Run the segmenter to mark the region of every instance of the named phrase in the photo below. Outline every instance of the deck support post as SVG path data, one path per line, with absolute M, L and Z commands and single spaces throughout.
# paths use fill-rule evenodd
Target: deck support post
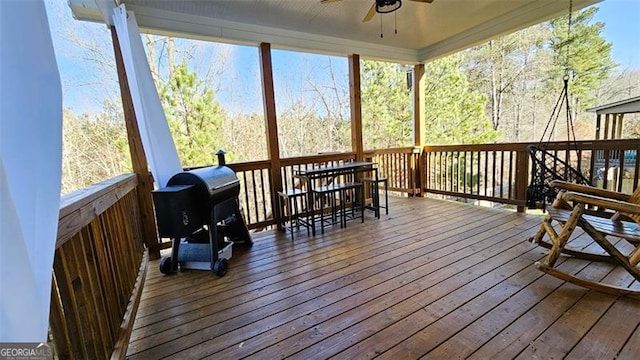
M 356 161 L 364 161 L 364 156 L 362 126 L 361 95 L 360 61 L 360 56 L 357 54 L 353 54 L 348 56 L 349 68 L 350 102 L 351 112 L 351 139 L 352 151 L 356 153 Z
M 278 192 L 282 190 L 281 163 L 279 149 L 278 130 L 275 103 L 275 99 L 272 64 L 270 43 L 261 43 L 259 47 L 260 54 L 261 74 L 266 133 L 267 147 L 268 156 L 271 163 L 270 172 L 270 191 L 273 217 L 277 224 L 278 230 L 282 230 L 281 219 L 282 214 L 278 205 Z
M 425 178 L 422 159 L 423 155 L 425 123 L 424 108 L 424 81 L 425 69 L 424 64 L 415 64 L 413 70 L 412 82 L 413 118 L 413 140 L 417 158 L 415 162 L 415 173 L 412 179 L 415 179 L 414 190 L 413 194 L 415 195 L 416 188 L 420 195 L 424 194 L 422 187 L 425 182 Z
M 153 203 L 151 193 L 153 189 L 153 181 L 150 174 L 138 126 L 126 73 L 124 62 L 115 27 L 110 27 L 119 82 L 124 116 L 133 170 L 136 175 L 138 180 L 137 195 L 140 211 L 141 220 L 143 229 L 144 242 L 149 249 L 149 255 L 150 259 L 156 259 L 160 257 L 160 246 L 157 235 Z

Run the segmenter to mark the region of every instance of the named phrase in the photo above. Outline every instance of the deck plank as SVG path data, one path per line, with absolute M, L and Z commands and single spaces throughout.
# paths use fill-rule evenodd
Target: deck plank
M 438 262 L 425 263 L 421 258 L 415 263 L 418 267 L 398 274 L 393 272 L 386 282 L 380 282 L 385 279 L 379 276 L 375 279 L 379 284 L 365 292 L 359 293 L 319 310 L 313 317 L 320 319 L 332 319 L 316 323 L 307 331 L 296 335 L 285 342 L 296 346 L 283 351 L 284 344 L 278 344 L 279 352 L 272 354 L 269 350 L 260 354 L 270 358 L 290 356 L 303 346 L 314 346 L 296 354 L 294 358 L 307 358 L 317 356 L 323 358 L 335 355 L 335 351 L 340 350 L 351 345 L 359 340 L 358 335 L 366 335 L 373 331 L 386 327 L 391 315 L 401 318 L 412 312 L 416 306 L 420 307 L 418 294 L 425 296 L 438 297 L 433 289 L 434 285 L 441 279 L 461 271 L 469 270 L 475 259 L 482 260 L 491 253 L 499 254 L 508 244 L 503 242 L 504 246 L 482 252 L 468 251 L 469 261 L 449 261 L 458 259 L 462 251 L 451 253 L 438 258 Z M 295 322 L 283 325 L 279 332 L 286 332 L 286 328 L 304 329 L 309 320 L 303 317 Z M 325 339 L 317 335 L 310 338 L 308 332 L 317 332 L 319 329 L 329 329 L 336 334 Z M 342 331 L 348 329 L 349 337 L 342 336 Z M 311 338 L 314 342 L 323 341 L 316 344 L 303 341 Z M 382 295 L 375 292 L 377 287 Z M 243 355 L 235 352 L 232 356 Z
M 368 212 L 365 223 L 349 222 L 347 229 L 331 228 L 323 235 L 311 237 L 302 230 L 294 241 L 282 233 L 269 231 L 254 235 L 254 246 L 250 249 L 234 248 L 230 271 L 223 279 L 202 271 L 186 271 L 170 276 L 162 276 L 153 261 L 128 351 L 128 359 L 193 358 L 280 358 L 303 359 L 328 358 L 491 358 L 546 358 L 566 356 L 570 358 L 633 358 L 639 349 L 640 306 L 637 301 L 591 292 L 539 272 L 532 264 L 545 256 L 546 250 L 524 241 L 536 232 L 542 217 L 430 199 L 391 198 L 391 215 L 375 219 Z M 633 282 L 631 276 L 608 265 L 561 257 L 557 265 L 564 271 L 627 286 Z M 594 247 L 588 237 L 579 234 L 573 243 L 582 248 Z
M 534 342 L 536 338 L 574 306 L 589 292 L 585 289 L 571 284 L 564 284 L 559 288 L 563 291 L 555 291 L 543 299 L 526 313 L 494 337 L 469 358 L 476 359 L 486 359 L 491 357 L 514 358 L 530 346 L 532 351 L 544 348 L 544 344 L 539 345 Z M 594 279 L 604 277 L 612 268 L 606 264 L 598 264 L 593 266 L 587 265 L 578 272 Z M 576 262 L 585 263 L 581 261 L 571 259 L 566 262 Z M 549 278 L 545 275 L 544 279 Z
M 289 282 L 277 281 L 274 287 L 281 290 L 272 293 L 273 297 L 265 297 L 262 292 L 251 291 L 251 286 L 246 286 L 250 297 L 242 296 L 240 305 L 235 306 L 238 301 L 236 297 L 229 298 L 233 306 L 231 313 L 209 315 L 211 318 L 203 318 L 199 315 L 188 319 L 184 326 L 172 328 L 170 333 L 155 335 L 153 345 L 162 343 L 161 347 L 155 347 L 141 356 L 148 357 L 156 357 L 163 348 L 169 348 L 173 351 L 180 349 L 188 349 L 189 354 L 181 354 L 177 356 L 195 357 L 198 347 L 193 347 L 201 342 L 200 338 L 181 338 L 172 342 L 164 342 L 168 338 L 173 338 L 175 334 L 182 334 L 186 331 L 198 330 L 202 332 L 201 336 L 218 331 L 226 333 L 221 337 L 217 337 L 214 346 L 203 345 L 209 352 L 222 347 L 226 344 L 223 339 L 235 339 L 236 333 L 251 337 L 259 335 L 255 329 L 263 327 L 255 326 L 259 318 L 267 326 L 273 326 L 278 322 L 284 321 L 298 312 L 305 312 L 316 308 L 318 303 L 326 300 L 318 296 L 334 291 L 336 286 L 349 292 L 355 281 L 361 278 L 371 281 L 370 276 L 380 273 L 390 276 L 405 271 L 401 268 L 396 268 L 395 264 L 401 264 L 411 257 L 416 258 L 431 251 L 434 247 L 429 247 L 420 252 L 418 247 L 424 243 L 416 242 L 407 246 L 398 246 L 398 241 L 393 236 L 391 243 L 380 248 L 380 254 L 371 259 L 372 252 L 368 249 L 361 249 L 360 254 L 364 261 L 357 257 L 331 256 L 334 267 L 312 267 L 311 273 L 306 272 Z M 437 222 L 431 227 L 433 232 L 440 232 L 442 228 L 447 226 L 447 222 Z M 215 318 L 217 323 L 214 327 L 205 327 Z M 284 312 L 284 318 L 275 318 L 279 312 Z M 460 232 L 469 229 L 466 227 L 460 227 L 455 230 Z M 476 218 L 471 216 L 465 220 L 471 222 Z M 331 300 L 335 294 L 326 295 Z M 364 267 L 366 271 L 362 272 L 360 267 Z M 413 241 L 409 237 L 406 242 Z M 362 286 L 372 286 L 366 283 Z M 348 264 L 343 260 L 349 259 Z M 474 225 L 468 227 L 473 229 Z
M 579 360 L 588 358 L 601 359 L 613 359 L 622 348 L 625 343 L 630 337 L 640 322 L 640 312 L 633 306 L 636 300 L 628 299 L 619 299 L 612 304 L 588 332 L 572 350 L 565 359 Z M 625 277 L 630 278 L 627 272 L 623 272 Z M 610 334 L 616 334 L 616 336 L 610 336 Z M 636 350 L 636 359 L 638 353 Z

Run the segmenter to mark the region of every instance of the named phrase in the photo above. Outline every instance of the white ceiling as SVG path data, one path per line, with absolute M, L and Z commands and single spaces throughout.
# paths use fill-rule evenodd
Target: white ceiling
M 128 10 L 133 10 L 140 27 L 145 32 L 214 41 L 247 44 L 270 43 L 275 48 L 340 55 L 358 54 L 364 57 L 403 63 L 425 62 L 469 47 L 473 45 L 567 13 L 570 0 L 436 0 L 431 4 L 403 0 L 400 10 L 390 14 L 377 14 L 372 21 L 363 24 L 362 19 L 375 0 L 345 0 L 329 3 L 322 3 L 317 0 L 123 0 Z M 77 19 L 99 21 L 103 19 L 96 4 L 106 0 L 67 0 Z M 585 7 L 601 0 L 573 0 L 574 9 Z M 398 34 L 393 33 L 396 19 Z M 380 38 L 381 22 L 384 38 Z

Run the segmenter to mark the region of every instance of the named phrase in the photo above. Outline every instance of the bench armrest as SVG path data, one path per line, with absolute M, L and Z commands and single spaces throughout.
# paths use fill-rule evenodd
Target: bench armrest
M 566 201 L 572 201 L 618 211 L 628 214 L 640 214 L 640 206 L 628 202 L 605 198 L 597 196 L 578 193 L 569 191 L 562 194 L 562 199 Z
M 607 199 L 612 199 L 622 201 L 629 201 L 630 195 L 628 194 L 612 191 L 589 186 L 583 185 L 562 181 L 556 180 L 550 181 L 551 186 L 557 189 L 565 190 L 577 193 L 581 193 L 595 196 Z

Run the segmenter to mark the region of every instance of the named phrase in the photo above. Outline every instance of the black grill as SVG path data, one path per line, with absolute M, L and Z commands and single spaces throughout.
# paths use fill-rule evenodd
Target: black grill
M 202 242 L 195 239 L 201 239 L 203 231 L 208 232 L 210 268 L 217 274 L 221 276 L 226 272 L 226 259 L 218 257 L 220 249 L 236 243 L 252 246 L 252 241 L 240 211 L 238 197 L 240 190 L 240 184 L 235 172 L 226 166 L 212 166 L 178 173 L 169 179 L 167 186 L 153 192 L 158 230 L 160 237 L 172 239 L 172 256 L 161 260 L 161 270 L 164 274 L 176 271 L 179 264 L 194 263 L 188 259 L 181 259 L 179 255 L 181 243 L 183 247 L 188 246 L 190 242 Z

